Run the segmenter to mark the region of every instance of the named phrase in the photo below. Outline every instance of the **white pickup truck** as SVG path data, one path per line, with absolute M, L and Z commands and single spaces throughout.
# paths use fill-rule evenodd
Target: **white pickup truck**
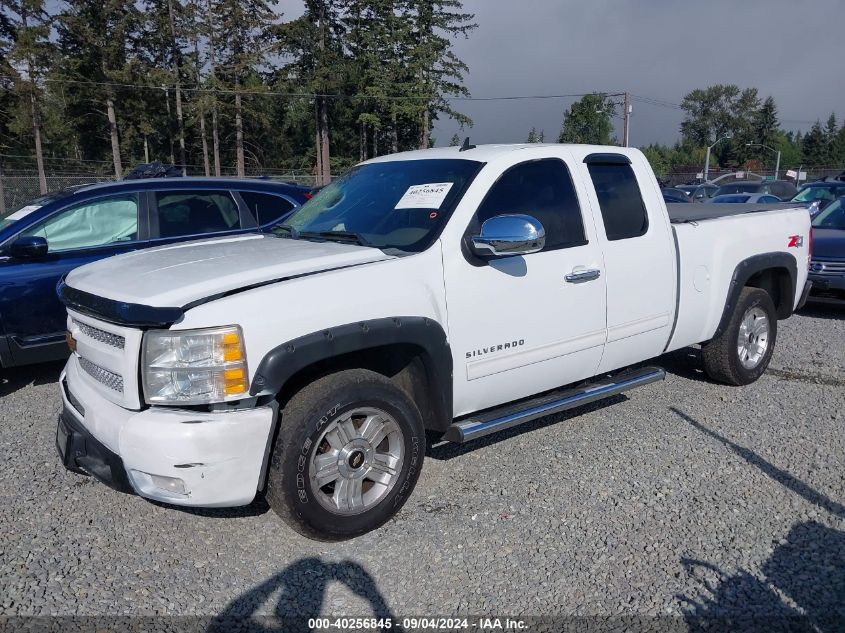
M 72 271 L 57 289 L 68 310 L 68 341 L 73 351 L 60 380 L 64 409 L 58 420 L 57 448 L 65 465 L 123 491 L 184 507 L 248 505 L 259 492 L 292 528 L 318 539 L 343 539 L 376 528 L 398 511 L 412 491 L 422 468 L 428 433 L 459 443 L 664 378 L 663 370 L 640 363 L 681 347 L 702 343 L 705 369 L 713 379 L 740 386 L 755 381 L 767 367 L 775 344 L 778 319 L 787 319 L 806 297 L 811 220 L 805 209 L 768 209 L 745 205 L 683 205 L 669 213 L 648 162 L 637 149 L 575 145 L 505 145 L 435 149 L 384 156 L 364 163 L 326 187 L 270 235 L 252 235 L 191 242 L 117 256 Z

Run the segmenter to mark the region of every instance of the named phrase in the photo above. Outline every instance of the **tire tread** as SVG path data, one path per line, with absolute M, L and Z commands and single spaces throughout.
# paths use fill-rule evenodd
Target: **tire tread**
M 739 299 L 726 328 L 720 335 L 702 347 L 702 355 L 705 371 L 710 378 L 718 382 L 736 386 L 746 385 L 757 380 L 767 367 L 775 346 L 777 329 L 777 316 L 774 304 L 769 294 L 764 290 L 752 287 L 744 287 L 740 293 Z M 736 342 L 741 321 L 746 311 L 754 303 L 760 304 L 770 321 L 769 348 L 760 366 L 749 372 L 740 366 L 736 350 Z

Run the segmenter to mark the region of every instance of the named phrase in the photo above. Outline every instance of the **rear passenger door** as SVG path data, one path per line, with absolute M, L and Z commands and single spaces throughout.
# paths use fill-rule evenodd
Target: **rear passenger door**
M 524 161 L 508 168 L 497 177 L 466 227 L 462 250 L 444 245 L 444 261 L 449 333 L 454 355 L 455 411 L 457 415 L 521 398 L 595 375 L 605 341 L 605 286 L 601 253 L 589 211 L 584 216 L 570 168 L 559 156 Z M 522 256 L 481 259 L 470 254 L 465 241 L 478 233 L 484 220 L 503 214 L 527 214 L 540 221 L 547 233 L 543 251 Z M 563 154 L 563 149 L 554 149 L 557 155 Z
M 668 340 L 674 316 L 676 288 L 676 261 L 674 242 L 658 186 L 647 162 L 635 155 L 635 163 L 625 154 L 588 154 L 584 159 L 592 188 L 591 195 L 603 251 L 607 289 L 607 341 L 599 372 L 609 371 L 660 355 Z
M 237 202 L 230 190 L 174 190 L 151 191 L 149 219 L 150 235 L 159 243 L 197 239 L 238 232 L 255 227 L 255 222 Z

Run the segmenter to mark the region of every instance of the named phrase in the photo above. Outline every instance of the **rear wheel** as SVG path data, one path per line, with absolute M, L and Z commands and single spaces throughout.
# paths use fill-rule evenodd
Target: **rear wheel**
M 757 380 L 767 368 L 774 350 L 777 333 L 777 316 L 774 304 L 769 294 L 762 289 L 746 287 L 742 290 L 735 310 L 727 326 L 720 336 L 709 342 L 702 350 L 705 370 L 712 379 L 732 385 L 747 385 Z
M 269 504 L 292 528 L 309 537 L 330 540 L 349 538 L 377 528 L 392 517 L 404 504 L 416 483 L 423 461 L 425 438 L 421 417 L 415 404 L 405 393 L 380 374 L 365 370 L 349 370 L 330 375 L 315 381 L 294 396 L 282 412 L 279 431 L 269 470 L 266 496 Z

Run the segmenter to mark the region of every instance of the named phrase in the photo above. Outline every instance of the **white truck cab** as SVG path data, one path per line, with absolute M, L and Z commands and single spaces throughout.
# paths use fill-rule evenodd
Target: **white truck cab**
M 664 378 L 659 367 L 626 368 L 688 345 L 702 343 L 706 371 L 715 380 L 742 386 L 765 372 L 775 344 L 778 319 L 788 318 L 806 296 L 811 223 L 806 210 L 738 205 L 686 205 L 668 211 L 649 164 L 639 151 L 628 148 L 531 144 L 434 149 L 390 155 L 365 162 L 326 187 L 271 234 L 190 242 L 118 256 L 74 270 L 58 288 L 68 310 L 69 342 L 74 351 L 60 380 L 64 407 L 58 423 L 57 446 L 67 468 L 92 475 L 115 488 L 176 505 L 229 506 L 249 504 L 259 492 L 294 529 L 316 538 L 347 538 L 378 527 L 398 511 L 414 487 L 422 465 L 427 431 L 460 443 Z

